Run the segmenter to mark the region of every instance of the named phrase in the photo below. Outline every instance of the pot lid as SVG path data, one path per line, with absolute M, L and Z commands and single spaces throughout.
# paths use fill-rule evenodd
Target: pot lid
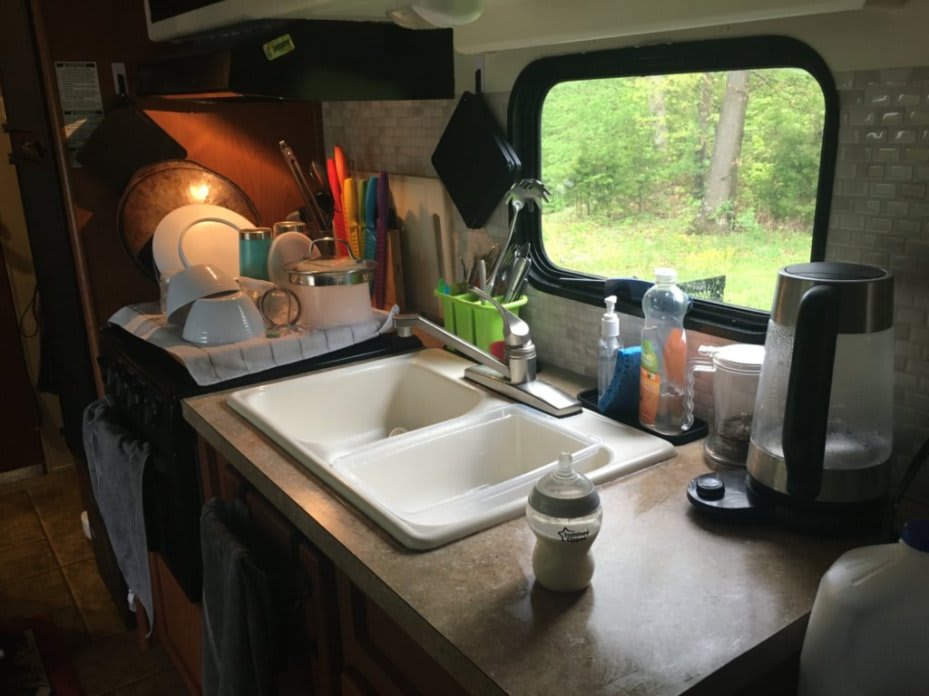
M 750 344 L 733 344 L 721 348 L 713 353 L 713 359 L 721 367 L 732 370 L 746 372 L 759 372 L 763 364 L 765 351 L 763 346 Z
M 351 285 L 371 282 L 377 264 L 370 260 L 359 260 L 349 257 L 330 257 L 306 259 L 284 266 L 291 284 L 311 286 Z

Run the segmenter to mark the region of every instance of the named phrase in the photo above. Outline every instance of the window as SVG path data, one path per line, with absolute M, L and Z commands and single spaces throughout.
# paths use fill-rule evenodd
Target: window
M 601 305 L 605 278 L 635 278 L 651 282 L 655 266 L 673 266 L 694 300 L 688 326 L 738 340 L 760 340 L 764 333 L 778 269 L 788 264 L 822 259 L 829 213 L 838 124 L 836 91 L 828 68 L 808 46 L 786 37 L 754 38 L 623 49 L 542 59 L 528 66 L 515 83 L 510 104 L 510 129 L 528 175 L 542 179 L 554 195 L 541 214 L 521 215 L 520 233 L 530 240 L 534 260 L 533 285 L 550 292 Z M 640 299 L 645 283 L 619 283 L 622 311 L 640 314 Z

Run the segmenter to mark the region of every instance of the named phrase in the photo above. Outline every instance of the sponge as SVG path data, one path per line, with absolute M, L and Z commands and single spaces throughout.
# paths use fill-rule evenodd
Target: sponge
M 618 353 L 613 377 L 608 387 L 599 400 L 598 407 L 601 413 L 615 419 L 626 422 L 637 422 L 638 417 L 641 349 L 640 345 L 621 349 Z

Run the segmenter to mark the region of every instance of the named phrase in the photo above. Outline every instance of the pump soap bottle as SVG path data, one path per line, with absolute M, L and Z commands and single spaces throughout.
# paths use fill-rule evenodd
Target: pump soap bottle
M 614 376 L 618 352 L 623 348 L 618 336 L 620 332 L 618 315 L 614 310 L 617 297 L 612 295 L 605 298 L 606 311 L 601 318 L 601 332 L 598 344 L 598 403 L 609 387 Z
M 539 584 L 550 590 L 560 592 L 572 592 L 581 590 L 588 586 L 594 570 L 594 560 L 589 550 L 600 529 L 602 518 L 599 496 L 592 482 L 573 469 L 573 456 L 569 453 L 562 453 L 555 471 L 543 476 L 536 484 L 529 496 L 526 513 L 527 520 L 537 539 L 532 558 L 533 571 Z

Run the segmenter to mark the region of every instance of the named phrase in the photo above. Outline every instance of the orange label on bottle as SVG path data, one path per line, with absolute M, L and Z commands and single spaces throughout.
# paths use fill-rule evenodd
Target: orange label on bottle
M 685 384 L 686 378 L 686 369 L 687 349 L 686 336 L 683 329 L 675 328 L 670 333 L 663 348 L 663 356 L 664 374 L 671 383 L 681 386 Z
M 660 387 L 661 379 L 659 375 L 644 368 L 640 368 L 640 389 L 639 412 L 639 419 L 641 423 L 649 425 L 654 424 L 657 414 L 660 392 Z

